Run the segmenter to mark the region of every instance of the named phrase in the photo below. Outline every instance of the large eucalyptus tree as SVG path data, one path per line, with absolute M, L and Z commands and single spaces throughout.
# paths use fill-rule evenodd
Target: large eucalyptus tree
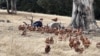
M 82 28 L 84 30 L 94 30 L 99 28 L 94 17 L 94 15 L 93 4 L 94 0 L 73 0 L 73 8 L 72 17 L 72 21 L 70 25 L 71 26 L 74 28 Z

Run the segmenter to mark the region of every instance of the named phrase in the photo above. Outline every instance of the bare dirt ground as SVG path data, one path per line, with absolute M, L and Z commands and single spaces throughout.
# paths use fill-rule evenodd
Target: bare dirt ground
M 43 34 L 35 32 L 29 32 L 28 30 L 27 36 L 21 36 L 22 31 L 19 31 L 18 28 L 19 25 L 23 24 L 22 22 L 24 21 L 30 24 L 30 23 L 29 19 L 32 17 L 30 17 L 31 15 L 35 18 L 33 19 L 34 21 L 40 19 L 38 18 L 43 18 L 44 20 L 43 22 L 46 26 L 46 24 L 51 22 L 51 19 L 56 17 L 59 18 L 59 22 L 63 23 L 65 26 L 69 26 L 68 25 L 71 21 L 71 17 L 59 16 L 55 15 L 51 15 L 36 13 L 20 12 L 19 11 L 17 15 L 11 15 L 7 14 L 5 10 L 0 10 L 0 20 L 9 20 L 12 22 L 10 23 L 4 22 L 0 22 L 0 56 L 100 56 L 100 49 L 97 49 L 95 45 L 96 45 L 97 42 L 100 42 L 100 36 L 97 37 L 91 36 L 90 39 L 92 43 L 90 47 L 87 49 L 81 54 L 76 53 L 73 49 L 71 49 L 68 45 L 69 42 L 67 41 L 58 41 L 57 36 L 56 36 L 52 34 Z M 53 36 L 54 36 L 55 43 L 51 46 L 51 50 L 49 54 L 44 54 L 45 42 L 44 43 L 45 39 L 45 38 L 49 37 Z M 100 22 L 98 21 L 97 21 L 99 26 L 100 26 Z M 26 18 L 27 16 L 28 18 Z

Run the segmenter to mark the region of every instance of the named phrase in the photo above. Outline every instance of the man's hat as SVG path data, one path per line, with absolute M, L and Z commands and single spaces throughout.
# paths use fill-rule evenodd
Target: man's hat
M 58 19 L 59 18 L 56 18 L 52 19 L 52 21 L 57 21 Z
M 40 18 L 40 20 L 43 20 L 43 18 Z

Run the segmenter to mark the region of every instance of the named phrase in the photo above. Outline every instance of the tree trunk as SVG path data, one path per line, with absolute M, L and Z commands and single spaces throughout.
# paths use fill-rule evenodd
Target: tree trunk
M 7 10 L 8 14 L 10 14 L 10 10 L 9 7 L 10 3 L 9 5 L 9 0 L 6 0 L 7 6 Z
M 17 0 L 14 0 L 14 9 L 15 13 L 14 11 L 15 15 L 17 13 L 17 9 L 16 6 Z
M 7 10 L 8 14 L 16 14 L 17 13 L 16 6 L 16 0 L 6 0 L 7 6 Z M 11 12 L 10 9 L 10 5 L 11 5 Z M 11 3 L 11 4 L 10 4 L 10 3 Z
M 72 27 L 77 29 L 78 28 L 82 28 L 84 30 L 94 30 L 98 28 L 97 23 L 96 25 L 96 20 L 94 18 L 93 6 L 93 2 L 95 1 L 91 0 L 73 0 L 73 7 L 72 18 L 73 18 L 71 23 L 70 26 L 72 26 Z
M 16 0 L 11 0 L 11 12 L 12 14 L 16 14 Z
M 13 0 L 11 0 L 11 13 L 15 12 L 14 11 L 13 8 L 14 8 L 13 4 Z

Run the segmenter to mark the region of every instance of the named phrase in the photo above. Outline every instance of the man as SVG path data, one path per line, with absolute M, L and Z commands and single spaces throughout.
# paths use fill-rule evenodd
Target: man
M 35 27 L 42 27 L 43 25 L 42 20 L 43 22 L 43 18 L 40 18 L 40 20 L 33 23 L 32 25 Z
M 58 21 L 58 18 L 56 18 L 52 19 L 52 22 L 47 25 L 51 28 L 57 28 L 57 29 L 61 28 L 61 27 L 60 23 L 56 22 Z

